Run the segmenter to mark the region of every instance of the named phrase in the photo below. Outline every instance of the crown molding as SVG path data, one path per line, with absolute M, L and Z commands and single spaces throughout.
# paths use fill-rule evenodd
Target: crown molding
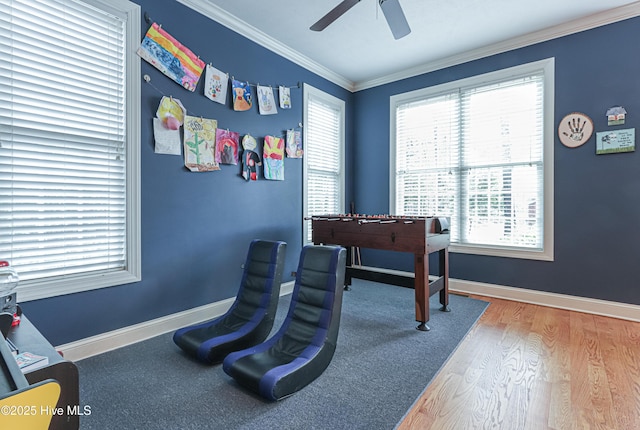
M 256 43 L 294 63 L 354 93 L 355 84 L 351 81 L 293 49 L 256 28 L 234 16 L 212 3 L 194 0 L 177 0 L 178 2 L 211 19 Z
M 640 1 L 575 20 L 559 25 L 477 49 L 468 51 L 442 59 L 430 62 L 395 73 L 360 82 L 353 82 L 311 59 L 225 11 L 212 3 L 193 0 L 176 0 L 179 2 L 256 43 L 345 89 L 355 92 L 442 69 L 554 39 L 635 17 L 640 15 Z
M 517 49 L 558 38 L 639 16 L 640 16 L 640 0 L 636 2 L 559 25 L 494 44 L 428 63 L 374 79 L 355 83 L 354 92 L 378 86 L 427 73 L 479 59 Z

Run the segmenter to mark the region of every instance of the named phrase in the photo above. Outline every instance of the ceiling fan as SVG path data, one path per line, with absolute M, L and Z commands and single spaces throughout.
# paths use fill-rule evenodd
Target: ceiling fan
M 393 35 L 396 40 L 408 35 L 411 31 L 400 4 L 398 0 L 377 0 L 382 10 Z M 362 0 L 344 0 L 309 28 L 314 31 L 322 31 L 341 16 Z

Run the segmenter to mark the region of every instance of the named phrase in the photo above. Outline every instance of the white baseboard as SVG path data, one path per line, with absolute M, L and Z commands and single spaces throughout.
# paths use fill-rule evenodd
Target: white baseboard
M 55 349 L 62 352 L 65 358 L 72 361 L 77 361 L 151 338 L 187 326 L 195 324 L 218 317 L 226 312 L 234 302 L 235 297 L 220 301 L 127 327 L 58 346 Z M 291 294 L 295 282 L 290 281 L 281 285 L 280 295 Z
M 72 361 L 77 361 L 157 336 L 187 326 L 211 319 L 221 315 L 229 309 L 235 298 L 224 300 L 145 322 L 58 346 L 55 348 L 63 353 L 65 358 Z M 640 306 L 628 304 L 532 290 L 454 279 L 450 279 L 450 292 L 455 293 L 480 295 L 587 313 L 640 322 Z M 291 294 L 295 282 L 290 281 L 281 285 L 281 295 Z
M 513 287 L 495 285 L 463 280 L 450 279 L 449 288 L 451 292 L 480 295 L 504 299 L 563 309 L 633 321 L 640 322 L 640 306 L 622 303 L 589 298 L 545 292 Z

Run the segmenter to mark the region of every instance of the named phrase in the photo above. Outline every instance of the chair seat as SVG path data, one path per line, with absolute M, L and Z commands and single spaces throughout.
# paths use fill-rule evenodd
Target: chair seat
M 279 400 L 292 394 L 303 388 L 322 374 L 329 364 L 335 352 L 339 328 L 346 261 L 346 250 L 342 247 L 310 245 L 302 249 L 290 306 L 286 317 L 281 327 L 273 337 L 255 346 L 229 354 L 223 362 L 223 370 L 241 385 L 269 400 Z
M 213 320 L 180 329 L 174 333 L 173 340 L 184 351 L 195 358 L 207 364 L 220 363 L 229 353 L 261 343 L 272 330 L 280 292 L 286 247 L 286 243 L 277 241 L 253 240 L 250 245 L 238 294 L 230 309 L 223 315 Z

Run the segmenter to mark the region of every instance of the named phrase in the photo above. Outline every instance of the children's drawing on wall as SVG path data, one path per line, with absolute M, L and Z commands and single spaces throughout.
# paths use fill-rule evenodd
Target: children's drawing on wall
M 181 154 L 180 144 L 181 144 L 179 128 L 184 122 L 186 111 L 180 100 L 169 97 L 163 96 L 157 109 L 156 116 L 153 120 L 155 147 L 155 153 L 164 154 L 177 155 Z
M 276 106 L 272 88 L 268 86 L 262 86 L 258 85 L 257 89 L 259 112 L 262 115 L 268 115 L 277 114 L 277 108 Z
M 292 129 L 286 131 L 286 149 L 287 157 L 292 158 L 302 158 L 303 153 L 302 146 L 301 136 L 301 132 Z
M 198 117 L 186 116 L 184 126 L 184 151 L 185 165 L 191 172 L 203 172 L 221 170 L 215 158 L 215 144 L 217 121 L 212 119 L 205 119 Z
M 206 67 L 204 92 L 206 97 L 218 103 L 226 104 L 228 85 L 228 75 L 209 64 Z
M 256 181 L 258 177 L 257 172 L 257 167 L 262 165 L 259 155 L 255 151 L 257 144 L 255 138 L 250 135 L 245 135 L 242 140 L 243 152 L 243 165 L 242 176 L 247 181 Z
M 241 82 L 232 78 L 233 102 L 233 107 L 235 111 L 246 111 L 252 108 L 252 100 L 250 86 L 248 82 Z
M 264 139 L 263 155 L 264 161 L 264 175 L 266 179 L 273 180 L 284 180 L 284 139 L 267 135 Z
M 279 86 L 279 100 L 280 108 L 283 109 L 291 109 L 291 103 L 290 88 L 282 86 Z
M 218 128 L 216 131 L 216 150 L 215 154 L 217 162 L 221 164 L 228 164 L 237 165 L 239 152 L 238 150 L 239 144 L 239 133 Z
M 205 64 L 202 60 L 165 31 L 158 24 L 153 23 L 146 34 L 137 52 L 140 57 L 151 64 L 171 79 L 191 92 L 195 91 L 196 86 L 204 68 Z

